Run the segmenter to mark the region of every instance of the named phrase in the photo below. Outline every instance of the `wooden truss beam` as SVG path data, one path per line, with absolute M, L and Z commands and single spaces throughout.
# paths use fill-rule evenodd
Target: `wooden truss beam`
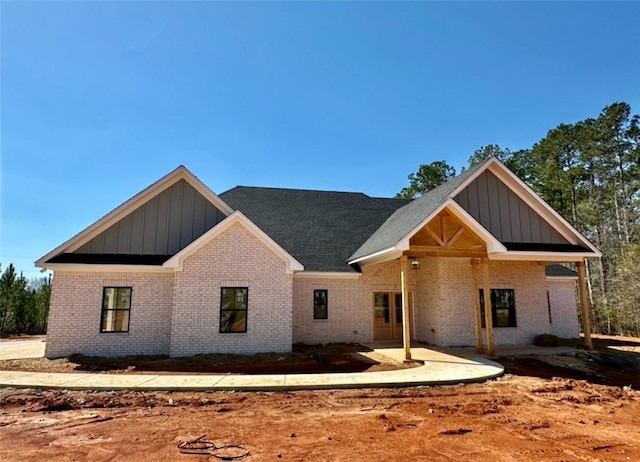
M 409 251 L 404 251 L 408 255 L 431 256 L 467 257 L 472 258 L 482 258 L 487 257 L 487 253 L 485 250 L 477 249 L 460 249 L 435 246 L 415 245 L 411 245 Z
M 460 226 L 452 236 L 447 240 L 446 245 L 447 246 L 452 246 L 455 241 L 464 231 L 464 227 L 462 226 Z

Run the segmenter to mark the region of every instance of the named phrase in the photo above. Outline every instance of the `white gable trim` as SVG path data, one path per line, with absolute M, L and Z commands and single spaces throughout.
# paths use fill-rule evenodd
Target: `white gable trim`
M 213 239 L 228 229 L 236 223 L 240 224 L 253 234 L 257 238 L 285 262 L 287 273 L 291 273 L 304 270 L 303 265 L 299 262 L 243 214 L 239 211 L 235 211 L 230 215 L 207 232 L 194 241 L 164 263 L 162 267 L 171 268 L 182 272 L 184 260 L 189 256 L 196 252 Z
M 568 241 L 572 244 L 583 245 L 594 253 L 586 253 L 587 257 L 602 257 L 601 252 L 585 237 L 548 204 L 523 181 L 503 164 L 500 160 L 495 157 L 491 157 L 450 194 L 450 198 L 455 197 L 481 175 L 484 171 L 488 170 L 492 173 L 522 200 L 545 220 Z
M 174 170 L 134 196 L 100 219 L 35 262 L 36 267 L 43 267 L 46 261 L 63 252 L 73 252 L 132 212 L 152 198 L 179 181 L 184 180 L 227 216 L 233 213 L 233 209 L 221 199 L 185 167 L 181 165 Z
M 424 219 L 416 226 L 401 240 L 393 247 L 347 262 L 351 265 L 356 263 L 363 264 L 370 264 L 383 262 L 399 258 L 405 251 L 410 250 L 410 239 L 430 221 L 434 218 L 441 212 L 446 209 L 455 216 L 468 228 L 484 241 L 487 247 L 487 253 L 507 253 L 506 247 L 501 243 L 456 202 L 450 197 Z
M 442 204 L 429 215 L 398 243 L 395 247 L 404 251 L 410 249 L 410 239 L 421 229 L 441 212 L 446 209 L 459 219 L 466 226 L 482 239 L 487 246 L 487 253 L 508 252 L 505 246 L 501 243 L 456 202 L 450 198 Z
M 396 246 L 375 252 L 369 255 L 364 256 L 348 262 L 349 265 L 358 264 L 366 260 L 370 263 L 372 263 L 368 260 L 385 261 L 397 258 L 397 254 L 398 250 Z

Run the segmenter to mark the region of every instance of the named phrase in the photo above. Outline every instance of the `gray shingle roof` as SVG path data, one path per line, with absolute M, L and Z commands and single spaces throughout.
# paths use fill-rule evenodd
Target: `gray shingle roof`
M 545 265 L 545 277 L 577 277 L 577 273 L 571 269 L 565 266 L 558 264 Z
M 306 271 L 353 272 L 347 263 L 349 256 L 395 211 L 406 204 L 407 200 L 393 199 L 373 198 L 361 193 L 334 192 L 239 186 L 219 195 L 228 205 L 244 214 L 295 258 L 304 265 Z
M 456 188 L 460 185 L 485 163 L 481 163 L 443 184 L 426 193 L 421 197 L 410 202 L 403 207 L 397 210 L 370 236 L 356 252 L 351 255 L 349 262 L 389 248 L 394 246 L 406 236 L 440 205 L 449 198 Z

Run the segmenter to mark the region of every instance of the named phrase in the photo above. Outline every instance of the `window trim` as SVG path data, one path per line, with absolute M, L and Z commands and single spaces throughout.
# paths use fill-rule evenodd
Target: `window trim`
M 511 288 L 490 288 L 490 293 L 492 316 L 492 324 L 494 328 L 517 328 L 517 318 L 515 296 L 515 289 Z M 505 326 L 501 326 L 497 325 L 497 309 L 494 302 L 495 298 L 494 291 L 512 291 L 512 306 L 507 308 L 509 315 L 509 325 Z M 480 300 L 481 320 L 482 328 L 486 328 L 486 322 L 484 302 L 484 289 L 480 287 L 478 294 Z
M 220 288 L 220 300 L 219 323 L 219 334 L 232 334 L 247 333 L 248 329 L 248 314 L 249 296 L 249 292 L 248 287 L 226 286 Z M 222 321 L 223 317 L 222 314 L 226 311 L 241 311 L 245 313 L 245 321 L 244 330 L 241 331 L 237 330 L 223 330 L 223 326 Z M 234 308 L 223 308 L 223 292 L 230 289 L 234 289 Z M 236 298 L 236 290 L 245 290 L 245 308 L 241 309 L 235 308 Z
M 328 312 L 328 289 L 314 289 L 313 294 L 313 320 L 328 320 L 329 313 Z M 317 315 L 317 307 L 321 305 L 317 303 L 316 295 L 319 293 L 324 293 L 324 304 L 325 316 L 321 317 Z
M 132 286 L 103 286 L 103 290 L 101 308 L 101 318 L 99 328 L 99 333 L 109 334 L 116 333 L 127 333 L 130 331 L 131 311 L 132 302 L 133 294 L 133 290 Z M 129 289 L 129 307 L 125 309 L 126 308 L 105 308 L 106 293 L 108 289 Z M 128 313 L 126 330 L 103 330 L 103 324 L 105 320 L 105 314 L 110 311 L 116 312 L 119 311 L 127 311 Z

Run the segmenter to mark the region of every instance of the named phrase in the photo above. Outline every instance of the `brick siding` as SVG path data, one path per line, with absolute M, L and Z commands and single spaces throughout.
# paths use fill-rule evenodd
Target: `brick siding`
M 576 282 L 569 280 L 547 278 L 547 289 L 549 292 L 549 303 L 551 311 L 551 324 L 548 332 L 564 338 L 578 338 L 581 330 L 577 315 L 577 293 Z
M 373 293 L 378 292 L 401 292 L 399 260 L 364 267 L 358 279 L 330 278 L 296 278 L 287 273 L 284 261 L 240 224 L 236 223 L 186 259 L 182 271 L 172 273 L 142 272 L 95 272 L 57 271 L 54 277 L 45 356 L 52 358 L 77 353 L 96 355 L 168 354 L 178 356 L 208 353 L 230 353 L 283 352 L 290 351 L 292 343 L 373 342 Z M 413 302 L 413 335 L 415 339 L 438 345 L 473 346 L 475 342 L 471 264 L 468 259 L 430 258 L 421 258 L 421 269 L 407 271 L 409 293 Z M 502 345 L 531 343 L 535 335 L 549 332 L 564 337 L 576 337 L 579 331 L 574 284 L 571 280 L 546 280 L 543 265 L 535 262 L 490 262 L 490 287 L 514 289 L 517 328 L 494 328 L 495 344 Z M 128 333 L 99 333 L 103 287 L 109 286 L 132 286 L 130 329 Z M 221 287 L 249 287 L 247 333 L 219 333 Z M 313 289 L 328 289 L 328 320 L 313 320 Z M 550 324 L 546 293 L 549 290 L 553 320 Z
M 111 273 L 89 272 L 56 271 L 53 279 L 45 356 L 49 358 L 63 357 L 75 353 L 90 355 L 113 356 L 145 354 L 169 354 L 171 308 L 173 285 L 173 273 L 146 273 L 116 272 Z M 129 332 L 100 332 L 103 287 L 132 287 Z
M 549 282 L 545 279 L 544 264 L 536 262 L 503 262 L 495 261 L 489 263 L 490 288 L 514 289 L 516 321 L 517 327 L 497 327 L 493 329 L 495 345 L 527 344 L 532 342 L 535 335 L 552 332 L 564 337 L 575 337 L 577 324 L 576 300 L 572 281 L 557 281 L 552 284 L 554 323 L 550 324 L 549 320 L 546 293 Z M 415 337 L 419 340 L 440 345 L 453 346 L 475 346 L 475 321 L 473 309 L 473 283 L 471 266 L 468 260 L 437 258 L 427 258 L 422 260 L 419 278 L 416 305 L 418 319 Z M 426 266 L 430 270 L 422 272 Z M 483 282 L 480 276 L 480 288 Z
M 293 342 L 316 343 L 341 342 L 373 342 L 373 292 L 400 292 L 400 262 L 396 260 L 364 267 L 360 279 L 294 278 L 293 329 Z M 449 346 L 475 346 L 475 326 L 472 269 L 469 259 L 427 257 L 421 259 L 420 270 L 407 270 L 408 289 L 413 301 L 413 338 L 431 344 Z M 514 289 L 517 327 L 493 328 L 495 345 L 531 344 L 535 335 L 550 332 L 563 337 L 577 337 L 578 324 L 573 281 L 549 281 L 545 279 L 544 264 L 536 262 L 489 262 L 490 288 Z M 328 289 L 328 320 L 313 320 L 313 289 Z M 551 297 L 553 322 L 549 323 L 546 291 L 549 287 Z
M 310 344 L 338 342 L 366 343 L 373 341 L 373 304 L 374 292 L 400 292 L 400 261 L 396 260 L 366 267 L 358 279 L 327 278 L 294 278 L 293 291 L 293 341 Z M 328 320 L 313 320 L 313 289 L 328 289 Z M 409 278 L 409 287 L 413 291 L 413 284 Z
M 182 271 L 176 273 L 171 328 L 171 356 L 182 356 L 205 353 L 224 353 L 247 354 L 259 352 L 286 352 L 291 350 L 292 340 L 292 274 L 286 274 L 285 262 L 240 224 L 236 223 L 227 230 L 210 241 L 196 253 L 186 258 Z M 219 333 L 221 287 L 248 287 L 247 333 Z

